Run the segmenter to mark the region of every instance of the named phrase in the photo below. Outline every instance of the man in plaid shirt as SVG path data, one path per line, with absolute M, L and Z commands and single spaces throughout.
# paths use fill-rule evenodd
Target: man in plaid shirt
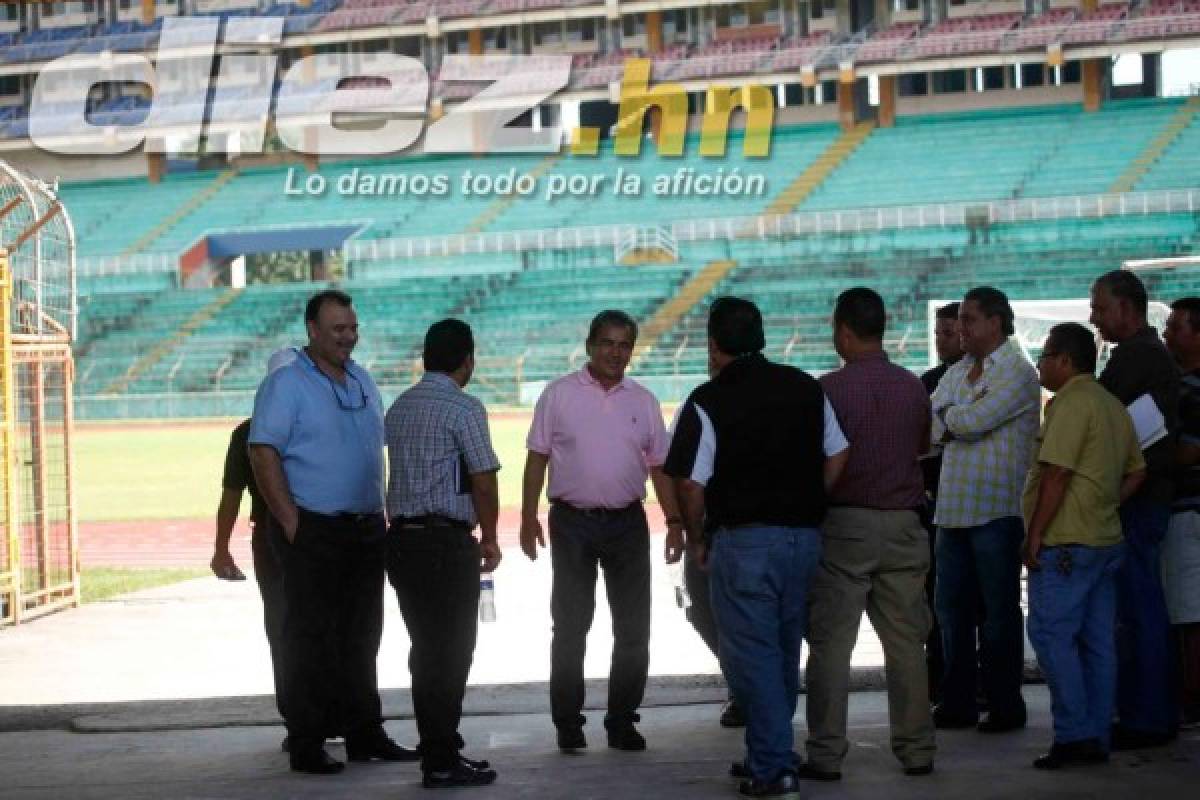
M 457 788 L 491 784 L 497 776 L 485 761 L 468 760 L 459 753 L 463 743 L 458 731 L 466 683 L 476 643 L 480 572 L 492 572 L 502 559 L 497 539 L 498 503 L 497 472 L 501 466 L 491 445 L 485 409 L 479 400 L 463 392 L 474 371 L 474 339 L 468 324 L 449 318 L 433 324 L 426 335 L 423 356 L 426 373 L 420 382 L 400 395 L 386 414 L 385 426 L 390 468 L 387 499 L 390 522 L 387 567 L 411 641 L 412 693 L 426 788 Z M 478 523 L 480 540 L 471 534 Z
M 1023 484 L 1032 459 L 1040 412 L 1040 387 L 1036 371 L 1010 336 L 1014 333 L 1014 315 L 1006 295 L 992 287 L 980 287 L 968 291 L 960 308 L 960 331 L 965 357 L 946 372 L 933 396 L 933 442 L 942 446 L 943 458 L 935 520 L 939 528 L 937 539 L 936 613 L 942 629 L 945 664 L 941 703 L 934 711 L 935 724 L 942 728 L 970 727 L 977 723 L 975 633 L 976 598 L 982 595 L 985 611 L 983 638 L 983 683 L 989 703 L 989 716 L 978 725 L 980 732 L 1001 732 L 1024 727 L 1027 715 L 1020 690 L 1024 660 L 1020 594 L 1021 546 L 1025 531 L 1020 510 Z

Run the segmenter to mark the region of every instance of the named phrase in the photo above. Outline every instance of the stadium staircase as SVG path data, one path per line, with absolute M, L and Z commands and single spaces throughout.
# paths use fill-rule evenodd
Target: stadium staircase
M 631 360 L 631 369 L 636 369 L 642 357 L 651 350 L 662 336 L 669 331 L 735 269 L 738 262 L 731 259 L 722 259 L 709 262 L 680 288 L 679 292 L 665 302 L 642 324 L 638 342 Z
M 816 189 L 829 176 L 869 137 L 874 128 L 874 123 L 863 122 L 838 137 L 828 149 L 814 161 L 787 187 L 778 195 L 764 211 L 766 215 L 786 215 L 794 212 Z
M 187 339 L 198 329 L 238 297 L 243 290 L 239 289 L 229 289 L 219 295 L 212 301 L 197 311 L 175 331 L 132 364 L 125 374 L 107 386 L 102 394 L 119 394 L 125 392 L 138 377 L 163 359 L 176 347 Z
M 464 233 L 469 234 L 482 233 L 496 219 L 522 198 L 515 192 L 509 195 L 497 197 L 488 208 L 481 213 L 467 226 Z M 543 176 L 554 168 L 557 163 L 562 157 L 561 153 L 554 153 L 547 157 L 526 173 L 530 177 L 539 182 Z
M 128 256 L 147 250 L 157 240 L 179 222 L 202 206 L 218 193 L 220 189 L 236 177 L 238 173 L 237 167 L 231 167 L 221 173 L 210 183 L 189 198 L 182 206 L 137 240 L 124 251 L 121 255 Z
M 1161 132 L 1150 142 L 1142 153 L 1132 162 L 1124 173 L 1114 182 L 1109 191 L 1113 193 L 1121 193 L 1133 191 L 1142 179 L 1189 127 L 1200 112 L 1200 96 L 1193 96 L 1171 117 Z
M 630 367 L 636 369 L 642 356 L 654 348 L 659 339 L 673 328 L 737 267 L 738 263 L 735 259 L 719 259 L 708 262 L 701 270 L 682 286 L 679 292 L 658 308 L 644 324 Z M 874 129 L 874 123 L 864 122 L 843 133 L 790 184 L 775 197 L 763 212 L 767 215 L 777 216 L 790 214 L 866 140 Z

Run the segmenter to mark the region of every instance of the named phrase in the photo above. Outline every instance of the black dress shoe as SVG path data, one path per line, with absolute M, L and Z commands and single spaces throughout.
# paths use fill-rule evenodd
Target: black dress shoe
M 926 776 L 932 774 L 934 767 L 932 763 L 920 765 L 905 766 L 903 771 L 906 776 Z
M 1026 726 L 1027 720 L 1025 713 L 1007 714 L 999 714 L 993 711 L 988 713 L 986 717 L 977 725 L 977 730 L 982 733 L 1004 733 L 1022 729 Z
M 348 760 L 354 762 L 366 762 L 374 760 L 392 762 L 411 762 L 418 761 L 421 757 L 417 750 L 404 747 L 397 744 L 389 738 L 385 737 L 364 743 L 347 741 L 346 750 Z
M 497 777 L 496 771 L 489 769 L 474 769 L 466 764 L 461 760 L 448 770 L 433 770 L 424 772 L 422 786 L 427 789 L 448 788 L 461 788 L 483 786 L 493 783 Z
M 1128 728 L 1118 724 L 1111 727 L 1110 746 L 1113 751 L 1124 751 L 1165 746 L 1174 738 L 1170 733 L 1149 732 Z
M 1097 738 L 1079 741 L 1053 744 L 1048 752 L 1034 760 L 1033 765 L 1037 769 L 1053 770 L 1072 765 L 1095 764 L 1100 764 L 1108 761 L 1108 755 Z
M 939 729 L 963 729 L 975 727 L 978 721 L 978 714 L 974 711 L 959 712 L 950 709 L 942 703 L 933 709 L 932 715 L 935 727 Z
M 559 727 L 557 734 L 557 743 L 560 750 L 565 753 L 573 753 L 579 750 L 586 749 L 587 745 L 582 726 Z
M 334 759 L 323 749 L 305 753 L 291 753 L 290 758 L 290 766 L 293 771 L 311 774 L 323 775 L 336 774 L 342 772 L 345 764 Z
M 769 782 L 750 779 L 742 781 L 739 785 L 739 794 L 748 797 L 766 797 L 799 798 L 799 785 L 796 776 L 789 771 L 785 771 L 774 780 Z
M 799 779 L 823 782 L 833 782 L 842 780 L 842 772 L 835 770 L 823 770 L 812 767 L 811 764 L 806 763 L 798 768 L 797 773 Z
M 729 772 L 730 776 L 736 779 L 748 779 L 752 777 L 745 760 L 738 760 L 731 763 Z M 803 765 L 803 761 L 798 753 L 793 752 L 793 769 L 798 771 Z
M 490 764 L 488 760 L 484 759 L 474 760 L 465 756 L 460 753 L 458 757 L 460 763 L 472 769 L 479 770 L 486 770 L 490 768 Z
M 637 730 L 631 722 L 622 725 L 611 727 L 607 729 L 608 747 L 630 752 L 642 751 L 646 750 L 646 742 L 644 738 Z
M 722 708 L 719 720 L 720 726 L 728 728 L 741 728 L 746 726 L 746 720 L 741 708 L 734 700 L 730 699 Z

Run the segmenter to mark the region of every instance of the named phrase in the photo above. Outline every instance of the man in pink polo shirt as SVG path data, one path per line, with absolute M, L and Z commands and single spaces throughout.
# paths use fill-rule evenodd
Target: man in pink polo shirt
M 633 751 L 645 749 L 645 741 L 634 725 L 644 691 L 649 663 L 650 585 L 649 532 L 643 506 L 647 476 L 651 478 L 670 529 L 681 535 L 681 522 L 672 486 L 661 470 L 669 444 L 659 403 L 649 391 L 625 376 L 637 335 L 636 322 L 622 311 L 602 311 L 591 323 L 587 341 L 588 365 L 549 384 L 539 398 L 527 442 L 528 452 L 523 484 L 521 547 L 532 561 L 546 542 L 536 513 L 549 465 L 549 522 L 553 578 L 551 604 L 553 627 L 550 687 L 552 717 L 558 732 L 558 747 L 566 753 L 585 748 L 583 705 L 585 696 L 583 667 L 587 635 L 593 619 L 598 564 L 603 569 L 613 624 L 614 641 L 605 724 L 610 748 Z

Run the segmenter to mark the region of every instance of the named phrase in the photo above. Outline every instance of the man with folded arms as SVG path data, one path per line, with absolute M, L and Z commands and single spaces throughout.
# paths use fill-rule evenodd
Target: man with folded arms
M 1020 550 L 1025 531 L 1021 515 L 1021 491 L 1029 468 L 1039 418 L 1040 392 L 1036 372 L 1014 340 L 1014 314 L 1005 294 L 991 287 L 975 287 L 966 293 L 960 307 L 959 328 L 965 356 L 946 372 L 932 398 L 934 415 L 932 441 L 942 447 L 943 459 L 935 517 L 937 527 L 935 604 L 942 632 L 945 667 L 940 703 L 933 713 L 937 728 L 976 728 L 983 733 L 1001 733 L 1025 727 L 1027 711 L 1021 693 L 1024 659 L 1020 597 Z M 976 631 L 980 599 L 984 607 L 982 681 L 989 704 L 988 716 L 979 722 L 976 700 Z
M 1047 407 L 1036 455 L 1025 486 L 1023 506 L 1027 529 L 1022 558 L 1029 571 L 1029 635 L 1051 692 L 1054 740 L 1049 752 L 1033 761 L 1036 768 L 1055 769 L 1071 764 L 1106 762 L 1116 686 L 1116 573 L 1124 552 L 1118 507 L 1138 489 L 1145 477 L 1145 464 L 1127 409 L 1095 381 L 1096 349 L 1092 332 L 1077 323 L 1063 323 L 1052 328 L 1037 363 L 1042 386 L 1056 394 Z
M 1166 435 L 1144 448 L 1147 476 L 1139 491 L 1124 502 L 1120 510 L 1126 553 L 1117 574 L 1118 662 L 1117 710 L 1112 735 L 1113 751 L 1161 746 L 1176 736 L 1178 711 L 1174 687 L 1170 623 L 1161 575 L 1161 550 L 1169 525 L 1173 496 L 1180 385 L 1180 371 L 1156 331 L 1147 321 L 1148 297 L 1143 283 L 1132 271 L 1118 269 L 1100 276 L 1091 289 L 1091 321 L 1105 341 L 1116 345 L 1098 381 L 1127 408 L 1147 394 L 1162 418 Z

